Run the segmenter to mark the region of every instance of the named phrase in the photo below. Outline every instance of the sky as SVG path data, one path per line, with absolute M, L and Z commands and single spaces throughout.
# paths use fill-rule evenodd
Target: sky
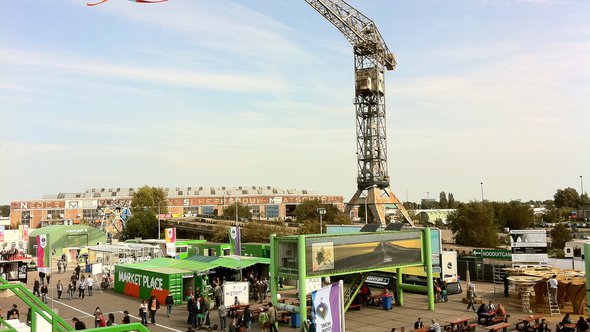
M 354 69 L 352 47 L 340 32 L 303 0 L 283 0 L 172 0 L 158 4 L 142 4 L 121 0 L 114 0 L 89 8 L 84 0 L 0 1 L 0 204 L 62 192 L 80 192 L 92 187 L 272 185 L 287 189 L 307 189 L 318 193 L 344 195 L 346 201 L 356 192 L 356 149 L 354 104 Z M 549 200 L 558 188 L 572 187 L 579 191 L 581 175 L 590 189 L 590 3 L 585 0 L 419 0 L 349 0 L 350 4 L 375 22 L 390 50 L 397 55 L 397 69 L 386 73 L 388 163 L 392 189 L 402 201 L 438 197 L 439 191 L 452 192 L 458 201 L 480 200 L 482 183 L 486 200 Z

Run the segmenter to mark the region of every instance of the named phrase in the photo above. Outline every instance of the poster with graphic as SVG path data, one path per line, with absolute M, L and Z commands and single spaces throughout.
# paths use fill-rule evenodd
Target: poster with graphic
M 51 253 L 51 249 L 49 241 L 50 241 L 49 234 L 41 234 L 37 236 L 37 269 L 39 272 L 50 273 Z
M 223 302 L 226 307 L 234 306 L 236 299 L 242 305 L 249 303 L 249 282 L 225 282 L 223 285 Z
M 318 243 L 312 243 L 312 257 L 313 261 L 312 266 L 312 271 L 330 270 L 334 268 L 334 253 L 333 242 L 322 242 Z
M 19 225 L 19 230 L 20 240 L 29 241 L 29 226 L 27 225 Z
M 230 249 L 230 253 L 234 255 L 241 255 L 241 241 L 240 228 L 238 227 L 230 227 L 229 230 Z
M 176 248 L 175 244 L 176 240 L 176 228 L 166 228 L 165 230 L 166 250 L 166 255 L 170 257 L 176 257 Z
M 343 286 L 342 281 L 325 287 L 313 292 L 312 293 L 312 314 L 314 317 L 316 331 L 323 332 L 338 332 L 345 331 L 344 319 Z
M 5 226 L 1 225 L 0 226 L 0 242 L 4 242 L 4 238 Z

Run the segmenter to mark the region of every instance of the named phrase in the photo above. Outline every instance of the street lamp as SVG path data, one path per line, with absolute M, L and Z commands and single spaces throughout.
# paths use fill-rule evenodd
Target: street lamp
M 369 186 L 364 189 L 364 191 L 367 191 L 367 193 L 365 197 L 365 224 L 369 223 L 368 222 L 368 212 L 367 205 L 368 191 L 370 188 L 374 188 L 378 186 L 375 184 L 370 186 Z
M 581 215 L 582 220 L 585 220 L 585 214 L 584 203 L 584 199 L 583 194 L 584 196 L 583 183 L 583 177 L 584 176 L 580 175 L 581 189 L 580 197 L 581 201 L 580 200 L 581 205 L 582 217 Z
M 320 234 L 324 233 L 323 232 L 322 216 L 326 214 L 326 209 L 324 208 L 317 208 L 317 212 L 319 213 L 320 219 Z
M 169 200 L 167 199 L 163 200 L 160 200 L 157 202 L 158 206 L 158 239 L 161 239 L 160 225 L 161 221 L 160 211 L 161 203 L 165 202 L 169 202 Z
M 480 182 L 481 190 L 482 204 L 484 201 L 484 195 L 483 182 Z

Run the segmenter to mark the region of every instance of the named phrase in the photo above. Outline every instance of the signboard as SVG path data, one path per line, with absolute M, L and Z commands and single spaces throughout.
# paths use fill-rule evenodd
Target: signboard
M 166 251 L 166 255 L 170 257 L 176 257 L 176 228 L 166 228 L 165 231 Z
M 238 227 L 230 227 L 229 230 L 230 250 L 230 254 L 237 255 L 239 256 L 241 253 L 241 243 L 240 228 Z
M 548 263 L 546 230 L 511 230 L 510 233 L 512 260 L 513 263 L 525 263 L 541 265 L 547 265 Z
M 240 304 L 249 304 L 249 282 L 225 282 L 223 285 L 223 302 L 226 307 L 233 306 L 235 302 L 236 297 Z
M 51 247 L 49 241 L 49 234 L 41 234 L 37 236 L 37 269 L 39 272 L 50 273 L 51 265 Z
M 344 320 L 343 285 L 341 280 L 341 282 L 324 287 L 312 293 L 312 313 L 315 317 L 314 322 L 315 320 L 316 331 L 321 332 L 341 332 L 345 331 Z
M 511 250 L 501 249 L 473 249 L 473 256 L 478 257 L 493 259 L 506 260 L 511 260 L 512 258 L 512 252 Z
M 314 291 L 321 289 L 322 285 L 321 278 L 306 278 L 306 294 L 309 294 Z
M 19 225 L 19 229 L 20 239 L 24 241 L 29 241 L 29 226 L 27 225 Z
M 0 225 L 0 243 L 3 242 L 4 242 L 4 237 L 5 227 L 6 226 Z
M 389 233 L 368 233 L 360 235 L 355 235 L 311 237 L 306 237 L 306 265 L 307 275 L 314 275 L 331 274 L 343 271 L 350 271 L 370 269 L 376 269 L 384 267 L 392 267 L 405 264 L 422 264 L 421 249 L 421 232 L 417 231 Z

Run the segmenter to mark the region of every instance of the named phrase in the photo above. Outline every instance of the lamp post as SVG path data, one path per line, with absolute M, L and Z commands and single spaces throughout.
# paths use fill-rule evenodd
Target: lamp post
M 369 223 L 368 222 L 368 212 L 367 205 L 368 191 L 370 188 L 374 188 L 378 186 L 375 184 L 370 186 L 369 186 L 364 189 L 364 191 L 367 191 L 367 193 L 365 197 L 365 224 Z
M 482 203 L 484 202 L 484 195 L 483 182 L 480 182 L 481 189 L 481 193 Z
M 581 201 L 580 200 L 581 205 L 582 217 L 581 215 L 582 220 L 585 220 L 585 215 L 584 202 L 584 198 L 583 181 L 583 177 L 584 176 L 580 175 L 581 189 L 580 197 Z
M 326 214 L 326 209 L 324 208 L 317 208 L 317 212 L 319 213 L 320 221 L 320 234 L 324 233 L 323 232 L 323 229 L 322 216 Z
M 161 203 L 165 202 L 169 202 L 169 200 L 167 199 L 163 200 L 160 200 L 157 202 L 158 206 L 158 239 L 161 239 L 161 235 L 160 228 L 161 220 L 160 211 Z

